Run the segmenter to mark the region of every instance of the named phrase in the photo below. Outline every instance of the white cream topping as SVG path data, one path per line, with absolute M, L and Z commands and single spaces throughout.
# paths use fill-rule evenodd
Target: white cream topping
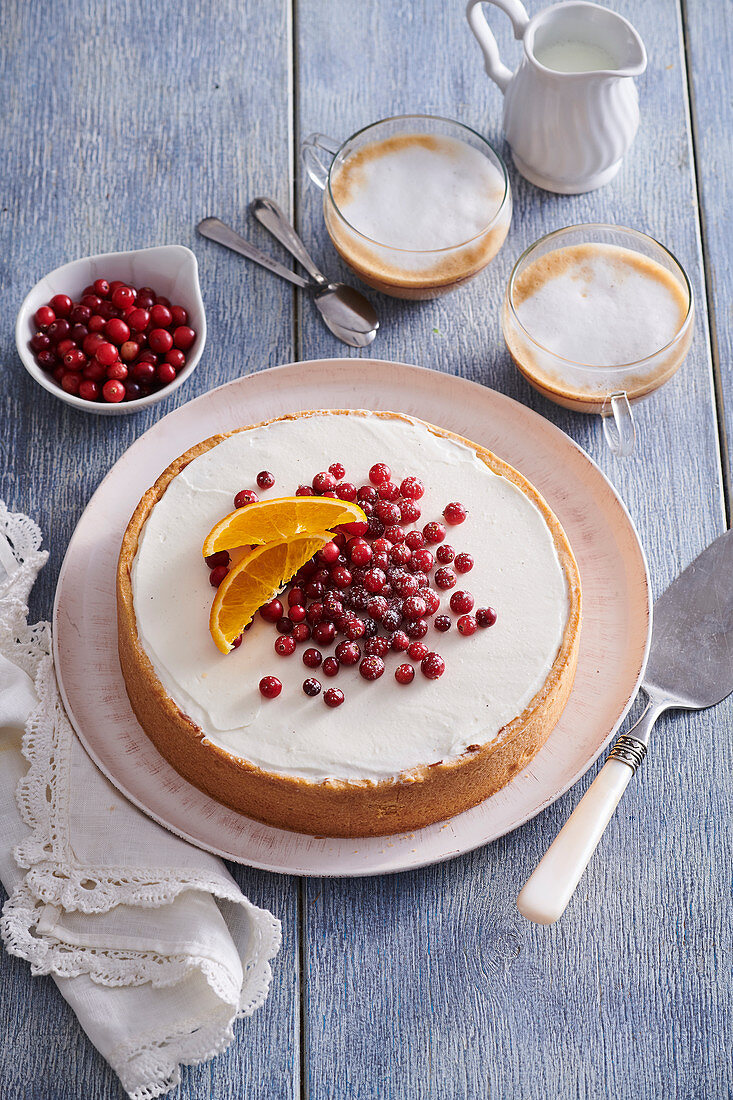
M 540 510 L 510 482 L 493 474 L 469 447 L 434 435 L 419 423 L 361 415 L 319 414 L 237 433 L 192 461 L 170 484 L 144 525 L 132 570 L 133 599 L 140 640 L 166 692 L 215 745 L 268 771 L 316 780 L 327 778 L 383 780 L 422 765 L 459 756 L 469 745 L 491 741 L 503 725 L 522 712 L 545 681 L 563 637 L 569 606 L 566 582 L 551 535 Z M 418 670 L 412 685 L 400 686 L 393 671 L 407 656 L 388 653 L 383 678 L 371 684 L 359 676 L 358 667 L 342 668 L 332 680 L 302 664 L 303 643 L 292 657 L 282 658 L 274 653 L 275 628 L 257 616 L 241 647 L 224 657 L 215 647 L 207 627 L 213 592 L 201 553 L 202 542 L 213 525 L 232 508 L 233 497 L 241 488 L 254 488 L 257 471 L 268 469 L 277 479 L 272 489 L 258 494 L 263 498 L 289 495 L 336 460 L 346 465 L 346 479 L 358 485 L 368 481 L 368 470 L 377 460 L 388 463 L 396 480 L 409 474 L 421 477 L 426 487 L 419 526 L 439 518 L 447 502 L 459 499 L 470 512 L 464 524 L 448 528 L 447 543 L 474 556 L 474 569 L 458 578 L 457 588 L 471 591 L 478 607 L 493 605 L 498 615 L 496 624 L 469 637 L 430 630 L 424 641 L 446 659 L 443 678 L 429 682 Z M 304 695 L 301 682 L 310 675 L 343 690 L 346 701 L 336 710 Z M 260 678 L 270 673 L 283 681 L 282 695 L 265 701 L 257 691 Z M 451 613 L 449 592 L 442 594 L 440 613 Z M 320 647 L 326 656 L 334 647 Z

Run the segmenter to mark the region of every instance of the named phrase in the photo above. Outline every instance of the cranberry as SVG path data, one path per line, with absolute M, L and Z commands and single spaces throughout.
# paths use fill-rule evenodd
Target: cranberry
M 404 627 L 405 631 L 411 639 L 420 639 L 424 637 L 428 630 L 428 622 L 423 618 L 417 618 L 407 622 Z
M 65 339 L 69 336 L 71 329 L 69 322 L 62 318 L 54 321 L 48 326 L 47 335 L 53 344 L 57 344 Z
M 229 570 L 226 565 L 218 565 L 212 569 L 209 575 L 210 584 L 217 589 L 227 575 Z
M 377 595 L 368 601 L 366 608 L 370 616 L 376 620 L 381 622 L 385 613 L 389 610 L 389 605 L 386 599 L 382 595 Z
M 70 351 L 75 349 L 76 345 L 74 341 L 68 338 L 60 341 L 56 346 L 56 353 L 61 358 Z
M 372 484 L 377 486 L 390 480 L 391 470 L 389 466 L 384 463 L 376 463 L 369 469 L 369 479 Z
M 139 354 L 140 349 L 138 344 L 131 340 L 122 344 L 119 350 L 119 354 L 121 359 L 126 362 L 132 362 L 136 360 Z
M 467 614 L 459 617 L 457 624 L 457 628 L 460 633 L 465 636 L 469 636 L 476 632 L 477 622 L 474 616 Z
M 117 403 L 123 400 L 125 396 L 125 388 L 122 382 L 118 380 L 110 379 L 102 386 L 102 393 L 105 400 L 110 403 Z
M 398 683 L 402 685 L 407 685 L 413 681 L 415 674 L 415 668 L 410 664 L 406 663 L 404 664 L 400 664 L 395 670 L 395 678 Z
M 46 330 L 56 319 L 56 315 L 53 309 L 49 306 L 42 306 L 34 313 L 34 322 L 38 329 Z
M 395 592 L 404 597 L 415 597 L 419 589 L 418 582 L 415 577 L 407 573 L 399 573 L 392 581 L 393 587 Z
M 446 543 L 445 543 L 437 547 L 436 554 L 437 561 L 443 564 L 449 564 L 455 559 L 455 551 L 453 547 Z
M 95 296 L 87 296 L 82 298 L 82 302 L 89 305 L 103 318 L 105 322 L 118 316 L 118 312 L 111 302 L 107 301 L 100 302 Z M 95 301 L 99 303 L 96 307 L 92 307 L 92 303 Z
M 423 533 L 416 531 L 411 531 L 407 533 L 405 540 L 405 545 L 413 552 L 425 546 L 425 539 Z
M 343 526 L 343 530 L 350 535 L 360 537 L 368 533 L 369 526 L 368 522 L 357 520 Z
M 322 603 L 318 602 L 323 595 L 323 585 L 316 582 L 309 582 L 306 586 L 305 592 L 308 598 L 316 601 L 307 608 L 306 615 L 308 623 L 313 626 L 322 621 L 324 617 L 324 611 Z
M 39 364 L 44 370 L 52 370 L 57 364 L 57 357 L 55 352 L 51 349 L 46 349 L 38 352 L 36 357 Z
M 306 613 L 306 608 L 302 605 L 296 604 L 289 607 L 289 616 L 292 622 L 295 624 L 301 623 L 305 621 Z
M 375 514 L 384 525 L 394 525 L 399 524 L 401 518 L 398 506 L 387 501 L 379 500 L 375 506 Z
M 384 538 L 391 544 L 389 548 L 390 550 L 396 545 L 404 543 L 405 537 L 405 533 L 400 525 L 390 525 L 385 528 Z
M 140 384 L 134 380 L 127 378 L 123 384 L 125 388 L 125 400 L 134 400 L 138 398 L 142 395 L 142 388 Z
M 420 499 L 423 495 L 425 490 L 424 485 L 420 479 L 413 476 L 404 478 L 400 486 L 400 492 L 403 497 L 410 499 Z
M 335 488 L 336 480 L 328 471 L 323 471 L 316 474 L 312 481 L 312 486 L 315 493 L 322 494 Z
M 259 683 L 259 689 L 260 693 L 264 698 L 273 699 L 280 695 L 282 688 L 282 683 L 277 677 L 271 676 L 264 676 Z
M 69 316 L 73 307 L 72 299 L 66 295 L 62 294 L 57 294 L 49 301 L 49 306 L 54 312 L 56 317 L 65 318 Z
M 30 340 L 30 345 L 33 351 L 37 352 L 49 349 L 51 346 L 51 340 L 44 332 L 36 332 Z
M 82 343 L 82 348 L 86 355 L 91 357 L 95 354 L 98 347 L 105 342 L 102 336 L 98 333 L 89 333 L 84 339 Z
M 332 708 L 335 708 L 341 705 L 344 701 L 344 696 L 343 692 L 335 688 L 329 688 L 324 694 L 323 698 L 326 705 Z
M 400 544 L 393 547 L 389 554 L 390 560 L 395 566 L 405 566 L 409 561 L 411 556 L 411 552 L 405 544 Z
M 119 346 L 129 340 L 130 336 L 130 331 L 129 327 L 125 322 L 118 318 L 112 318 L 106 322 L 104 329 L 104 333 L 113 344 Z
M 369 593 L 378 594 L 382 590 L 387 579 L 385 573 L 379 568 L 372 568 L 365 573 L 364 582 L 364 586 Z
M 464 522 L 467 516 L 467 511 L 461 503 L 457 502 L 451 502 L 444 508 L 443 515 L 447 523 L 451 525 L 457 525 Z
M 327 676 L 332 677 L 337 675 L 340 666 L 337 658 L 330 656 L 324 660 L 322 668 L 322 673 Z
M 374 636 L 367 639 L 364 646 L 364 651 L 367 656 L 375 656 L 383 659 L 389 650 L 389 644 L 387 639 L 383 637 Z
M 405 618 L 412 620 L 422 618 L 426 612 L 426 605 L 424 599 L 416 594 L 405 599 L 403 604 L 402 611 Z
M 139 360 L 132 365 L 131 373 L 134 378 L 141 382 L 150 381 L 155 377 L 156 372 L 156 368 L 154 364 L 146 360 Z
M 440 632 L 447 632 L 452 627 L 452 621 L 450 617 L 446 615 L 440 615 L 435 618 L 434 623 L 434 628 Z
M 106 279 L 96 279 L 93 285 L 93 292 L 101 299 L 106 299 L 110 293 L 110 285 Z
M 388 481 L 379 485 L 377 489 L 378 497 L 389 502 L 396 502 L 399 498 L 399 487 L 390 481 Z
M 356 566 L 363 566 L 368 564 L 372 557 L 373 551 L 371 546 L 362 539 L 355 539 L 348 544 L 348 551 L 350 559 Z
M 189 350 L 193 344 L 196 338 L 196 334 L 194 330 L 187 326 L 177 326 L 173 333 L 173 341 L 176 347 L 184 352 Z
M 177 349 L 174 348 L 166 353 L 165 362 L 169 364 L 179 371 L 186 365 L 186 359 L 184 353 Z
M 157 354 L 164 354 L 171 350 L 173 346 L 173 338 L 168 330 L 161 328 L 155 328 L 148 334 L 148 344 L 151 350 Z
M 308 648 L 303 653 L 302 658 L 304 665 L 313 669 L 318 668 L 322 663 L 323 658 L 321 652 L 315 648 Z
M 410 642 L 408 635 L 404 631 L 398 630 L 390 634 L 388 640 L 389 648 L 396 652 L 402 652 L 408 649 Z
M 186 309 L 180 306 L 175 305 L 170 307 L 170 310 L 172 318 L 172 324 L 177 327 L 184 326 L 188 323 L 188 314 Z
M 172 313 L 168 307 L 159 303 L 154 305 L 150 311 L 150 321 L 156 329 L 166 328 L 170 327 L 173 321 Z
M 312 487 L 305 485 L 300 485 L 297 489 L 295 495 L 298 496 L 313 496 L 314 494 Z
M 399 504 L 401 520 L 402 523 L 410 523 L 415 522 L 421 517 L 421 510 L 415 502 L 410 500 L 406 500 Z
M 334 462 L 328 467 L 329 471 L 337 481 L 341 481 L 344 477 L 346 472 L 345 467 L 339 462 Z
M 83 400 L 94 401 L 99 397 L 100 391 L 98 383 L 89 379 L 84 378 L 80 383 L 79 387 L 78 394 Z
M 419 641 L 413 641 L 410 645 L 407 652 L 410 658 L 417 661 L 422 661 L 427 655 L 429 651 L 428 646 Z
M 278 632 L 284 635 L 292 632 L 294 625 L 291 619 L 287 616 L 283 615 L 277 621 L 275 625 Z
M 442 524 L 433 521 L 425 525 L 422 532 L 425 539 L 426 543 L 431 544 L 442 542 L 445 537 L 446 529 Z
M 303 690 L 306 695 L 310 697 L 316 697 L 321 691 L 321 684 L 316 678 L 307 678 L 303 683 Z
M 474 597 L 468 592 L 460 590 L 456 590 L 451 596 L 450 601 L 450 608 L 457 614 L 467 614 L 474 608 Z
M 321 621 L 315 625 L 312 632 L 312 636 L 314 640 L 323 645 L 327 645 L 334 640 L 336 632 L 334 624 L 328 621 Z
M 384 660 L 377 656 L 367 656 L 361 662 L 359 668 L 360 675 L 368 681 L 374 681 L 381 677 L 385 670 Z
M 133 306 L 136 296 L 136 292 L 128 286 L 124 285 L 114 289 L 111 295 L 112 303 L 119 309 L 123 310 Z
M 350 616 L 344 626 L 344 632 L 349 640 L 353 641 L 365 635 L 366 629 L 364 622 L 355 616 Z
M 282 602 L 278 599 L 274 599 L 261 607 L 259 611 L 260 616 L 266 621 L 272 623 L 276 623 L 283 615 L 284 610 Z
M 332 541 L 325 544 L 318 553 L 318 561 L 324 562 L 328 565 L 332 565 L 336 564 L 341 556 L 339 549 L 335 542 Z
M 106 321 L 100 314 L 94 314 L 90 319 L 87 326 L 91 334 L 92 333 L 97 334 L 101 333 L 104 328 Z
M 275 483 L 275 477 L 271 472 L 263 470 L 258 473 L 256 478 L 256 482 L 259 488 L 264 490 L 272 487 Z
M 229 553 L 225 550 L 216 552 L 206 557 L 205 560 L 206 565 L 211 569 L 215 568 L 222 565 L 226 566 L 229 565 L 231 559 Z
M 402 622 L 402 615 L 400 611 L 396 609 L 391 609 L 382 617 L 382 624 L 385 629 L 389 631 L 397 631 Z
M 101 298 L 93 293 L 93 287 L 92 292 L 83 294 L 81 300 L 81 305 L 93 311 L 101 311 L 103 307 L 107 307 L 111 312 L 116 309 L 111 303 L 103 302 Z M 113 316 L 112 312 L 106 316 Z
M 485 608 L 477 609 L 475 616 L 478 627 L 486 628 L 491 626 L 496 622 L 497 614 L 493 608 Z
M 234 499 L 234 505 L 235 509 L 238 509 L 259 501 L 259 497 L 252 490 L 246 489 L 237 493 Z
M 72 371 L 68 371 L 61 376 L 61 388 L 67 393 L 73 395 L 77 395 L 79 391 L 81 380 L 79 374 Z
M 311 638 L 311 631 L 310 626 L 303 622 L 301 623 L 297 623 L 294 627 L 291 635 L 297 643 L 301 643 Z
M 434 575 L 434 579 L 436 586 L 442 590 L 447 590 L 455 586 L 456 582 L 456 577 L 452 570 L 445 567 L 438 568 Z
M 351 584 L 352 578 L 351 572 L 346 568 L 342 566 L 338 566 L 331 571 L 331 578 L 336 585 L 342 589 L 346 588 Z
M 361 657 L 361 650 L 356 641 L 347 641 L 340 642 L 336 647 L 335 655 L 339 663 L 348 666 L 357 664 Z
M 290 656 L 295 650 L 297 644 L 290 634 L 284 634 L 275 639 L 274 646 L 275 652 L 281 656 Z
M 144 332 L 150 321 L 150 314 L 147 310 L 137 307 L 130 312 L 127 318 L 127 322 L 130 328 L 136 332 Z
M 94 357 L 85 367 L 83 372 L 86 379 L 97 382 L 103 382 L 107 377 L 107 368 L 103 365 Z
M 431 571 L 435 563 L 432 553 L 426 547 L 413 552 L 411 562 L 412 572 L 422 571 L 426 573 Z
M 156 369 L 156 376 L 159 382 L 163 385 L 168 385 L 175 379 L 177 373 L 174 367 L 166 363 L 161 363 Z
M 440 598 L 434 590 L 430 589 L 421 589 L 420 591 L 426 605 L 426 615 L 430 616 L 435 614 L 439 608 L 440 604 Z
M 118 381 L 124 381 L 127 377 L 128 373 L 128 369 L 126 365 L 120 362 L 116 362 L 107 368 L 106 373 L 108 379 L 112 379 Z
M 474 560 L 470 554 L 466 553 L 461 553 L 456 556 L 454 567 L 458 573 L 464 574 L 468 572 L 473 568 Z
M 445 672 L 445 665 L 444 661 L 440 655 L 434 652 L 430 652 L 422 659 L 421 666 L 421 670 L 424 676 L 429 679 L 438 679 Z
M 374 504 L 378 498 L 378 494 L 375 488 L 369 485 L 362 485 L 357 492 L 357 501 L 361 504 L 367 503 Z

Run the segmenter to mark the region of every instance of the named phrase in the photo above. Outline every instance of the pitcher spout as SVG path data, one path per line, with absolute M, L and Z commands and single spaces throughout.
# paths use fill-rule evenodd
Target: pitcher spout
M 525 50 L 529 60 L 544 69 L 556 73 L 595 74 L 618 78 L 640 76 L 647 67 L 647 54 L 643 43 L 637 31 L 625 18 L 615 12 L 587 0 L 569 0 L 546 9 L 531 20 L 524 40 Z

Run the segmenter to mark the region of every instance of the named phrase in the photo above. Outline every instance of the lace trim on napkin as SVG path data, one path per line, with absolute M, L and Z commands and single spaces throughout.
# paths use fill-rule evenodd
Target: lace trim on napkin
M 37 575 L 47 559 L 40 530 L 27 515 L 10 513 L 0 500 L 0 564 L 6 574 L 0 582 L 0 652 L 29 675 L 34 682 L 39 704 L 28 720 L 22 747 L 30 768 L 16 790 L 19 810 L 31 833 L 13 851 L 18 865 L 29 871 L 3 907 L 0 931 L 8 951 L 29 961 L 32 973 L 67 978 L 85 974 L 93 981 L 109 987 L 150 983 L 157 988 L 174 985 L 198 969 L 221 1002 L 221 1010 L 205 1021 L 198 1018 L 182 1022 L 176 1031 L 121 1045 L 109 1060 L 133 1100 L 152 1100 L 180 1083 L 180 1065 L 202 1062 L 224 1050 L 233 1037 L 233 1020 L 252 1013 L 266 1000 L 271 979 L 270 959 L 278 952 L 282 938 L 279 920 L 249 902 L 234 885 L 201 873 L 173 873 L 163 868 L 102 868 L 77 865 L 68 837 L 68 774 L 74 734 L 58 692 L 51 653 L 51 629 L 48 621 L 29 626 L 27 600 Z M 106 912 L 118 905 L 157 907 L 166 905 L 187 889 L 201 890 L 244 906 L 250 918 L 250 957 L 243 961 L 244 981 L 235 988 L 229 971 L 212 959 L 190 955 L 161 955 L 151 952 L 109 950 L 71 945 L 38 930 L 48 906 L 92 914 Z

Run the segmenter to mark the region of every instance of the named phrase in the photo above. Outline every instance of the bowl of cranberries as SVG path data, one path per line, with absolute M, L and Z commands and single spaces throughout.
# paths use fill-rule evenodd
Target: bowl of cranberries
M 52 271 L 35 285 L 21 305 L 16 324 L 16 345 L 25 369 L 40 385 L 66 403 L 84 411 L 100 414 L 124 414 L 136 411 L 170 396 L 192 373 L 200 360 L 206 337 L 206 324 L 198 277 L 198 264 L 192 251 L 178 244 L 127 252 L 103 254 L 74 261 Z

